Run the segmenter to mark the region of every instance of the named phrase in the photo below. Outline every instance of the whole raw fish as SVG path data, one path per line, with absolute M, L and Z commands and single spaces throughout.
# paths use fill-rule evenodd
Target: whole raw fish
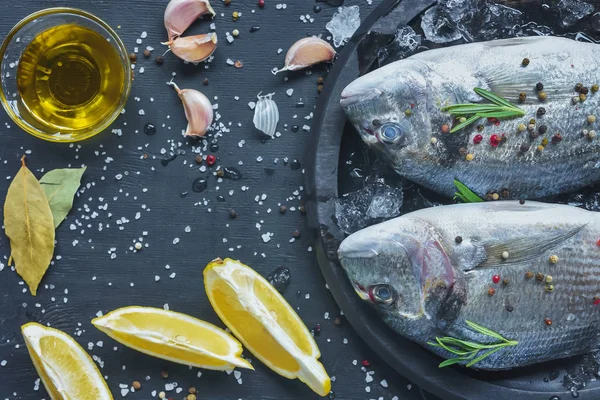
M 573 190 L 600 181 L 600 139 L 595 137 L 600 125 L 599 94 L 595 85 L 600 83 L 600 46 L 556 37 L 526 37 L 460 45 L 427 51 L 385 66 L 355 80 L 342 93 L 341 105 L 366 144 L 378 151 L 400 175 L 447 196 L 452 196 L 455 191 L 453 180 L 457 179 L 481 196 L 508 190 L 510 198 L 537 198 Z M 484 117 L 454 133 L 443 133 L 458 122 L 442 108 L 453 105 L 471 103 L 490 103 L 474 92 L 474 88 L 481 88 L 502 97 L 525 112 L 521 117 L 487 121 Z M 578 82 L 583 87 L 576 92 Z
M 385 321 L 397 332 L 445 358 L 457 356 L 440 347 L 432 346 L 438 338 L 451 338 L 483 345 L 502 343 L 498 338 L 480 333 L 468 325 L 470 321 L 495 332 L 512 343 L 474 363 L 473 367 L 492 370 L 507 369 L 584 353 L 600 346 L 600 214 L 569 206 L 534 202 L 501 201 L 453 205 L 424 209 L 365 229 L 353 234 L 343 241 L 338 252 L 340 261 L 359 297 L 375 306 Z M 472 359 L 458 360 L 462 365 L 474 360 L 488 350 L 474 352 Z

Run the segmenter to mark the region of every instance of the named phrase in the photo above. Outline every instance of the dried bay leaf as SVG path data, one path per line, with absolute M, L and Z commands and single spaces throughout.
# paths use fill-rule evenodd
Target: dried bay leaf
M 5 231 L 10 240 L 12 257 L 14 261 L 16 270 L 29 286 L 31 293 L 35 296 L 40 282 L 50 264 L 54 251 L 55 228 L 52 213 L 46 195 L 39 182 L 26 165 L 24 157 L 22 157 L 22 166 L 9 187 L 4 206 L 4 219 Z
M 57 228 L 64 220 L 72 208 L 75 194 L 80 186 L 81 178 L 87 167 L 82 168 L 64 169 L 56 169 L 48 172 L 40 179 L 40 183 L 47 197 L 54 221 L 54 227 Z

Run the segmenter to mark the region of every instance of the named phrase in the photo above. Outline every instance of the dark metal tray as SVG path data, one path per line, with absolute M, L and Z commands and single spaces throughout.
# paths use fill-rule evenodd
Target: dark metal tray
M 336 301 L 356 331 L 375 352 L 398 372 L 428 391 L 445 399 L 554 399 L 554 395 L 563 400 L 573 397 L 569 391 L 565 391 L 561 379 L 566 369 L 581 364 L 582 356 L 508 371 L 490 372 L 472 370 L 461 367 L 439 368 L 440 359 L 428 351 L 395 333 L 382 322 L 369 306 L 363 303 L 355 293 L 337 259 L 336 253 L 340 242 L 344 239 L 344 234 L 335 223 L 335 202 L 341 190 L 339 184 L 339 160 L 347 151 L 347 141 L 360 141 L 350 125 L 346 125 L 346 119 L 339 105 L 340 94 L 345 86 L 367 69 L 369 63 L 375 59 L 377 53 L 369 54 L 369 47 L 377 44 L 378 38 L 394 32 L 398 23 L 407 24 L 432 5 L 435 0 L 389 0 L 383 2 L 364 22 L 340 54 L 328 77 L 328 82 L 317 106 L 312 132 L 306 158 L 309 227 L 315 230 L 317 238 L 316 251 L 321 270 Z M 580 399 L 600 399 L 600 384 L 592 382 L 578 392 Z M 359 48 L 362 52 L 361 58 L 357 52 Z M 560 378 L 555 377 L 560 369 Z M 395 25 L 389 26 L 392 19 Z M 548 379 L 553 374 L 555 379 Z

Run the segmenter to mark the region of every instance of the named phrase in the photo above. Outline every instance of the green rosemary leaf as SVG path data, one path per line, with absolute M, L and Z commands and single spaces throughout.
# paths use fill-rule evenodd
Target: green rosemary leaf
M 450 131 L 450 133 L 453 133 L 471 124 L 477 120 L 480 119 L 479 115 L 474 115 L 465 121 L 453 127 Z
M 521 110 L 505 110 L 507 111 L 488 112 L 478 113 L 477 116 L 481 118 L 496 118 L 500 119 L 505 118 L 514 118 L 519 117 L 525 115 L 525 114 L 526 113 Z
M 513 108 L 517 108 L 514 105 L 505 99 L 490 92 L 484 89 L 475 87 L 474 90 L 478 95 L 490 101 L 495 104 Z
M 454 358 L 448 359 L 439 364 L 438 368 L 441 368 L 456 364 L 462 362 L 460 361 L 464 361 L 465 359 L 458 357 L 456 358 Z
M 507 342 L 508 342 L 508 340 L 498 333 L 482 326 L 471 321 L 467 320 L 466 319 L 466 324 L 471 328 L 476 331 L 485 335 L 490 336 L 502 341 Z
M 457 355 L 464 356 L 471 354 L 471 353 L 476 354 L 478 350 L 472 351 L 474 350 L 468 351 L 461 351 L 461 350 L 450 347 L 443 343 L 443 342 L 440 338 L 436 337 L 436 341 L 438 342 L 439 346 L 440 347 L 449 352 Z
M 459 181 L 455 179 L 454 182 L 455 186 L 457 187 L 458 191 L 456 195 L 460 197 L 465 202 L 470 203 L 479 202 L 483 202 L 483 200 L 478 196 L 474 193 L 467 187 Z
M 487 347 L 487 345 L 466 341 L 451 337 L 445 337 L 440 339 L 444 344 L 449 345 L 453 345 L 464 349 L 473 350 L 479 350 L 483 349 Z
M 470 367 L 489 356 L 494 353 L 505 347 L 506 346 L 499 346 L 495 348 L 494 348 L 491 350 L 474 359 L 467 364 L 466 363 L 466 367 Z
M 497 110 L 501 108 L 504 109 L 504 107 L 500 107 L 496 105 L 492 104 L 458 104 L 460 105 L 455 105 L 447 107 L 442 110 L 454 115 L 458 115 L 473 114 L 483 112 L 489 112 Z

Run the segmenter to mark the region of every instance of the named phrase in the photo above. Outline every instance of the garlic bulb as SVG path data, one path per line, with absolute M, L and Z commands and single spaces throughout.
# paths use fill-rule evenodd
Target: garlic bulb
M 183 103 L 185 113 L 188 124 L 185 134 L 185 136 L 204 136 L 207 130 L 212 124 L 214 115 L 212 105 L 209 99 L 199 91 L 191 89 L 184 89 L 182 90 L 172 81 L 166 83 L 174 87 Z
M 274 137 L 277 125 L 279 121 L 279 113 L 277 104 L 272 99 L 273 93 L 262 96 L 259 94 L 257 95 L 258 99 L 254 111 L 255 111 L 253 121 L 256 128 L 272 138 Z
M 218 40 L 216 33 L 210 33 L 193 36 L 183 37 L 178 37 L 171 41 L 165 43 L 176 56 L 185 61 L 196 63 L 201 62 L 209 58 L 213 54 L 216 49 Z
M 325 41 L 314 36 L 298 40 L 295 44 L 291 46 L 286 55 L 284 68 L 280 69 L 274 73 L 276 74 L 283 71 L 293 71 L 298 70 L 323 62 L 331 62 L 337 54 L 331 45 Z
M 216 15 L 208 0 L 171 0 L 166 8 L 164 16 L 164 23 L 168 33 L 169 41 L 183 34 L 196 19 L 203 15 L 211 13 L 213 17 Z

